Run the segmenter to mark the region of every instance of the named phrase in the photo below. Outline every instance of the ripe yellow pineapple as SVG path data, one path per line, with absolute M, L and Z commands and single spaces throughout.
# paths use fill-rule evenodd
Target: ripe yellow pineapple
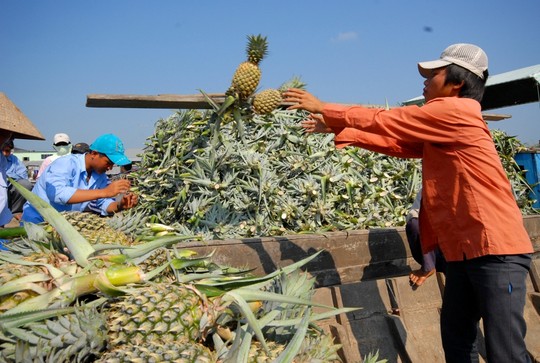
M 263 115 L 271 112 L 281 103 L 282 99 L 281 92 L 275 89 L 267 89 L 255 95 L 252 105 L 255 113 Z
M 259 66 L 260 61 L 262 60 L 267 53 L 268 44 L 267 42 L 267 38 L 260 35 L 250 35 L 248 38 L 248 44 L 246 49 L 247 55 L 247 61 L 240 64 L 236 70 L 232 80 L 231 91 L 237 94 L 242 99 L 247 99 L 254 93 L 259 83 L 261 76 L 261 72 Z

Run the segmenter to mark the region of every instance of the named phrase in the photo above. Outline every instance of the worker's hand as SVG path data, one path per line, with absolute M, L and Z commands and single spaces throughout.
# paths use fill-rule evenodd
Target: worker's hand
M 287 108 L 290 110 L 295 109 L 302 109 L 314 113 L 322 113 L 323 108 L 325 103 L 321 101 L 314 96 L 308 92 L 300 89 L 292 88 L 283 93 L 283 102 L 295 103 Z
M 138 202 L 138 195 L 130 192 L 124 195 L 120 201 L 117 206 L 118 210 L 123 210 L 132 208 L 136 206 Z
M 331 133 L 334 131 L 325 124 L 323 116 L 319 114 L 310 114 L 308 119 L 301 121 L 300 125 L 302 126 L 307 133 Z
M 107 193 L 106 197 L 114 197 L 119 194 L 124 194 L 128 192 L 131 186 L 130 180 L 126 179 L 121 179 L 113 181 L 104 189 Z

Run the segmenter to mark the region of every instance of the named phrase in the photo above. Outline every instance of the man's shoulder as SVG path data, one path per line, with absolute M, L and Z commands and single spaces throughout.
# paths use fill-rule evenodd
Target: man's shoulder
M 78 155 L 68 154 L 62 156 L 58 156 L 53 160 L 49 161 L 47 165 L 51 164 L 49 167 L 53 173 L 69 170 L 73 170 L 84 169 L 84 160 L 82 163 L 76 156 Z
M 451 97 L 441 97 L 428 101 L 425 105 L 421 107 L 423 110 L 433 114 L 449 116 L 453 115 L 460 118 L 464 116 L 471 117 L 476 116 L 481 117 L 481 106 L 479 102 L 471 98 Z
M 73 154 L 67 154 L 65 155 L 54 155 L 54 158 L 51 160 L 57 162 L 55 161 L 65 162 L 67 163 L 72 162 L 75 160 L 77 160 L 77 155 Z
M 479 102 L 475 100 L 470 98 L 456 97 L 439 97 L 431 100 L 427 102 L 424 106 L 433 106 L 446 107 L 455 105 L 459 105 L 459 107 L 468 107 L 480 110 L 481 107 Z

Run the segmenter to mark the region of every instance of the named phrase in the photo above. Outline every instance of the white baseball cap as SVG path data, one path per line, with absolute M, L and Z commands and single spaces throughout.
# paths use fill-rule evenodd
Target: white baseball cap
M 438 60 L 422 62 L 418 62 L 418 69 L 421 75 L 426 79 L 430 74 L 430 70 L 447 66 L 451 64 L 455 64 L 468 70 L 475 74 L 482 79 L 484 79 L 484 73 L 488 68 L 488 59 L 486 53 L 479 47 L 472 44 L 460 43 L 449 46 L 445 49 Z
M 54 135 L 53 144 L 53 145 L 57 145 L 59 143 L 64 143 L 71 144 L 70 139 L 68 135 L 64 133 L 59 133 Z

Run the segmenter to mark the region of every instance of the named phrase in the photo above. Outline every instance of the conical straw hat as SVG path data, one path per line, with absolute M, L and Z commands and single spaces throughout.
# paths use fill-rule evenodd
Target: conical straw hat
M 46 140 L 43 136 L 30 120 L 15 105 L 4 93 L 0 92 L 0 129 L 8 130 L 13 132 L 13 138 L 23 139 Z

